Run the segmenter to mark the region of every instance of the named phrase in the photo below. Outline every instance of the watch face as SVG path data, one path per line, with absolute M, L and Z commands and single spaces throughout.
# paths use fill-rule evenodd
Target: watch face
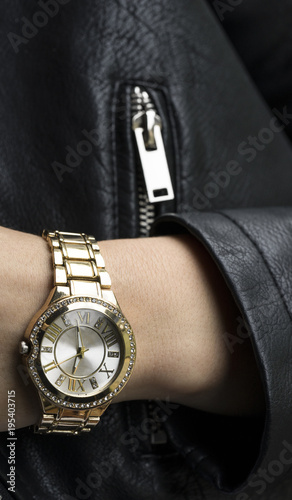
M 118 308 L 102 300 L 86 297 L 75 297 L 61 300 L 51 305 L 47 311 L 40 316 L 33 327 L 29 337 L 32 347 L 28 360 L 29 371 L 35 384 L 45 397 L 53 401 L 57 405 L 75 408 L 90 408 L 106 403 L 122 389 L 129 379 L 135 361 L 135 342 L 132 330 L 126 319 Z

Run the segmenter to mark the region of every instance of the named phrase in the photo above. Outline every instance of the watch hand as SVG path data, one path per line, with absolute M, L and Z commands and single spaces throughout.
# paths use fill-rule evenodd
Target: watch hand
M 58 363 L 53 362 L 49 364 L 47 369 L 45 369 L 45 373 L 46 372 L 50 370 L 53 369 L 67 361 L 71 360 L 71 359 L 79 357 L 81 353 L 77 353 L 77 354 L 70 357 Z M 87 349 L 83 352 L 86 352 L 90 349 Z M 49 366 L 52 365 L 54 366 Z M 45 366 L 44 368 L 46 368 Z
M 77 355 L 76 354 L 72 370 L 72 374 L 74 374 L 79 364 L 80 360 L 80 348 L 78 348 Z
M 80 333 L 80 328 L 78 320 L 77 322 L 77 349 L 81 349 L 82 347 L 82 345 Z
M 58 365 L 59 365 L 63 363 L 79 356 L 80 356 L 80 353 L 77 353 L 77 354 L 70 357 L 65 360 L 61 361 L 62 362 L 55 364 Z M 90 349 L 86 349 L 84 352 L 88 351 Z
M 78 320 L 77 323 L 77 332 L 79 343 L 78 348 L 79 346 L 80 353 L 82 358 L 84 358 L 84 355 L 85 349 L 81 332 L 80 326 Z
M 75 357 L 75 359 L 72 370 L 72 374 L 75 374 L 76 371 L 81 359 L 84 358 L 84 352 L 86 352 L 84 345 L 83 340 L 81 333 L 79 322 L 77 320 L 77 353 L 78 357 Z
M 76 338 L 77 346 L 76 344 L 77 354 L 79 354 L 81 346 L 80 343 L 80 337 L 78 329 L 78 322 L 77 325 Z M 74 374 L 76 370 L 79 363 L 79 362 L 77 361 L 81 359 L 79 357 L 75 357 L 75 358 L 72 370 L 72 374 Z
M 76 356 L 73 366 L 72 373 L 74 375 L 76 371 L 81 359 L 80 356 Z

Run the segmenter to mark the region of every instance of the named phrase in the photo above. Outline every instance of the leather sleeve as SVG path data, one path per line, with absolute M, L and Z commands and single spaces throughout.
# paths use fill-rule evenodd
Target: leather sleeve
M 176 445 L 189 461 L 221 489 L 231 491 L 243 488 L 244 492 L 238 495 L 237 500 L 246 500 L 250 493 L 262 494 L 271 483 L 283 480 L 291 470 L 292 458 L 292 389 L 291 370 L 292 346 L 292 208 L 247 208 L 206 212 L 192 212 L 166 215 L 155 222 L 151 234 L 156 235 L 187 231 L 200 240 L 217 264 L 245 320 L 252 342 L 265 393 L 266 411 L 264 422 L 255 419 L 219 418 L 183 410 L 178 418 L 185 419 L 185 425 L 176 439 Z

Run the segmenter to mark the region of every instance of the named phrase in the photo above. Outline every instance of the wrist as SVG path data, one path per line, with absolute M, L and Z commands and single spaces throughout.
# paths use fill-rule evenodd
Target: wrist
M 202 344 L 195 346 L 196 336 L 194 330 L 203 319 L 198 318 L 198 301 L 203 305 L 204 298 L 200 296 L 203 286 L 200 282 L 201 267 L 195 266 L 193 250 L 193 238 L 186 236 L 175 236 L 140 239 L 105 241 L 99 243 L 107 268 L 112 280 L 112 287 L 123 311 L 131 323 L 137 341 L 137 358 L 133 375 L 127 386 L 115 401 L 138 399 L 168 399 L 181 402 L 188 396 L 192 397 L 201 390 L 209 375 L 206 369 L 198 377 L 198 369 L 194 365 L 196 353 L 198 357 L 197 364 L 203 364 L 199 350 Z M 217 349 L 217 345 L 213 345 L 211 349 Z M 206 327 L 206 317 L 203 323 Z
M 16 416 L 16 426 L 20 427 L 34 423 L 40 411 L 37 394 L 28 379 L 18 349 L 19 341 L 21 341 L 25 330 L 32 317 L 45 302 L 53 285 L 52 281 L 53 275 L 51 257 L 45 241 L 40 237 L 0 227 L 1 251 L 1 262 L 6 264 L 1 266 L 1 274 L 2 292 L 0 304 L 0 336 L 5 349 L 1 349 L 0 358 L 1 366 L 5 375 L 1 388 L 1 401 L 7 401 L 7 390 L 15 390 L 17 407 Z M 7 414 L 2 417 L 1 430 L 6 430 Z M 7 406 L 2 404 L 3 412 L 6 411 Z

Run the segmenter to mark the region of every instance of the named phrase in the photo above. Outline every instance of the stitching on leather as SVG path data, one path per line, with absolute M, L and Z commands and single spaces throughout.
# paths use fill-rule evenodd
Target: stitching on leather
M 291 321 L 292 321 L 292 317 L 286 303 L 284 295 L 280 288 L 274 275 L 265 256 L 262 251 L 259 247 L 258 245 L 248 233 L 245 228 L 241 225 L 234 219 L 230 216 L 221 211 L 217 211 L 214 213 L 217 213 L 223 216 L 227 219 L 231 221 L 234 225 L 240 229 L 243 234 L 247 237 L 256 249 L 260 255 L 266 267 L 279 294 L 282 300 L 287 313 Z

